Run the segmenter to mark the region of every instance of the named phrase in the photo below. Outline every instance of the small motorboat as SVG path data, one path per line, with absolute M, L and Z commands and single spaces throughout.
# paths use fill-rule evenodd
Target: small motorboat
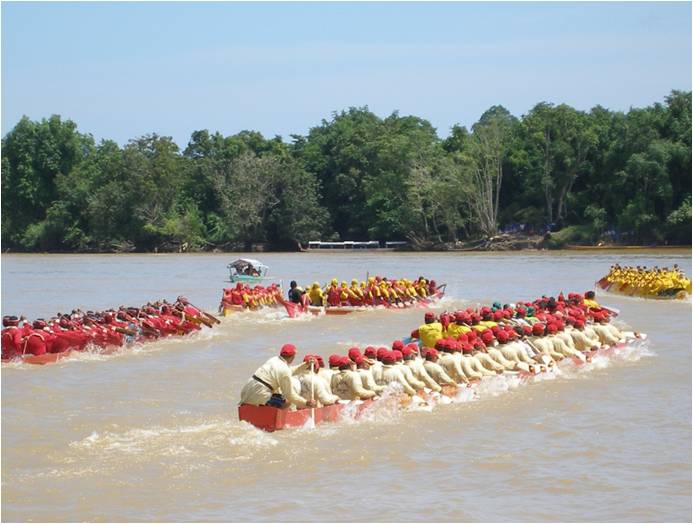
M 229 272 L 229 280 L 233 283 L 239 282 L 246 283 L 260 283 L 264 280 L 268 280 L 269 267 L 256 259 L 240 258 L 227 265 Z

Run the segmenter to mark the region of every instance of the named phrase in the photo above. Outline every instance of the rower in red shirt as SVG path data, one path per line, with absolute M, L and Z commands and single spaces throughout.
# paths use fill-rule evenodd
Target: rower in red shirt
M 19 326 L 19 319 L 15 316 L 3 316 L 3 327 L 1 336 L 2 342 L 2 359 L 9 359 L 21 353 L 22 343 L 22 330 Z

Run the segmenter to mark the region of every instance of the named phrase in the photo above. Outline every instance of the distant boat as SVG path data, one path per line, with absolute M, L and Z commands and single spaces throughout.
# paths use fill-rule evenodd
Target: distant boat
M 233 283 L 241 282 L 244 283 L 260 283 L 264 280 L 272 280 L 272 277 L 268 277 L 269 267 L 255 259 L 241 258 L 234 261 L 226 266 L 229 270 L 229 280 Z
M 298 244 L 300 252 L 315 251 L 379 251 L 377 252 L 393 251 L 408 246 L 408 242 L 404 241 L 386 241 L 383 248 L 379 241 L 347 241 L 337 242 L 309 241 L 308 246 L 304 248 L 300 243 Z

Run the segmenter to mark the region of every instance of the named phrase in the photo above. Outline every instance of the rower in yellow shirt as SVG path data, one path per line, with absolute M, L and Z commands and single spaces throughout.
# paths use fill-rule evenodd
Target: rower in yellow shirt
M 588 308 L 593 309 L 601 309 L 601 306 L 597 303 L 595 299 L 595 295 L 594 291 L 587 291 L 584 296 L 585 297 L 583 301 L 583 302 Z
M 313 283 L 308 292 L 309 297 L 312 305 L 317 306 L 324 306 L 324 294 L 319 282 L 317 281 Z
M 429 311 L 424 316 L 425 323 L 418 328 L 418 337 L 421 343 L 421 346 L 427 348 L 434 348 L 437 341 L 443 338 L 443 327 L 440 322 L 436 321 L 435 314 Z

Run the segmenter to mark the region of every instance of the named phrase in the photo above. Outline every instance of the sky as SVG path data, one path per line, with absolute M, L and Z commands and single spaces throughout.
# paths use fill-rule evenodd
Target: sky
M 398 110 L 400 115 L 414 115 L 430 121 L 443 138 L 454 124 L 470 126 L 491 106 L 500 104 L 519 117 L 539 102 L 564 103 L 585 111 L 598 104 L 616 111 L 662 102 L 672 89 L 691 91 L 691 2 L 588 3 L 584 2 L 440 2 L 327 3 L 308 2 L 196 3 L 179 2 L 1 2 L 1 123 L 4 137 L 24 114 L 35 121 L 56 114 L 74 121 L 81 132 L 122 144 L 151 132 L 171 137 L 183 149 L 194 130 L 206 129 L 229 136 L 244 130 L 260 131 L 265 137 L 303 135 L 339 110 L 365 106 L 382 118 Z

